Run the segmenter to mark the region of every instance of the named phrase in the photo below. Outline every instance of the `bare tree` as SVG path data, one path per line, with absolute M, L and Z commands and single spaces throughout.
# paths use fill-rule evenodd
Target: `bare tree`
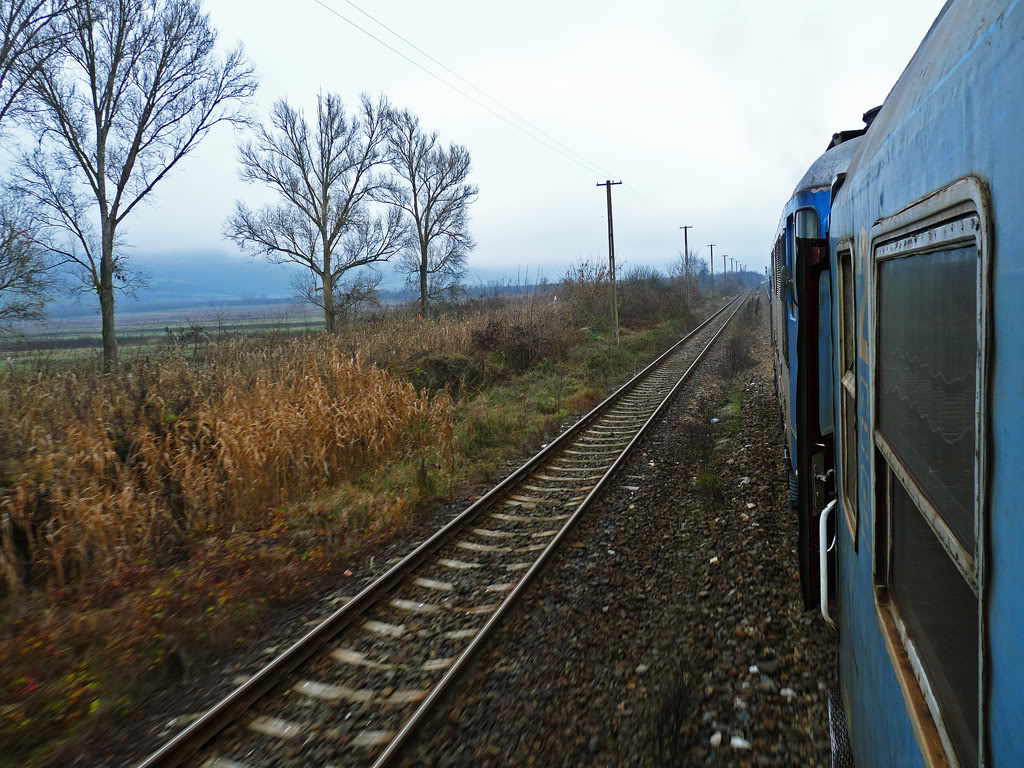
M 339 321 L 343 322 L 359 310 L 381 306 L 378 290 L 384 276 L 370 265 L 345 271 L 336 278 L 331 301 L 331 314 L 334 322 L 329 330 L 333 332 Z M 308 269 L 295 275 L 292 282 L 299 296 L 306 301 L 323 309 L 323 278 Z M 327 328 L 325 313 L 325 330 Z
M 74 5 L 74 0 L 0 0 L 0 124 L 7 116 L 16 114 L 24 103 L 25 89 L 31 77 L 38 67 L 52 57 L 69 27 L 55 23 Z
M 694 250 L 690 249 L 687 256 L 682 250 L 678 251 L 676 256 L 670 264 L 669 269 L 670 277 L 682 283 L 684 287 L 684 292 L 687 309 L 691 308 L 697 277 L 697 265 L 699 261 L 698 253 Z M 707 266 L 705 262 L 704 267 L 706 272 Z
M 708 259 L 702 257 L 691 251 L 690 264 L 690 272 L 692 280 L 696 288 L 704 295 L 710 295 L 713 284 L 713 278 L 710 269 Z
M 41 319 L 45 302 L 53 283 L 45 276 L 50 263 L 45 253 L 37 243 L 38 221 L 31 207 L 19 196 L 5 189 L 0 194 L 0 330 L 9 329 L 14 322 Z M 55 22 L 69 9 L 69 0 L 0 0 L 0 130 L 8 117 L 17 117 L 24 107 L 26 86 L 39 65 L 51 57 L 59 44 L 64 27 Z
M 118 227 L 182 158 L 191 153 L 216 124 L 245 122 L 243 106 L 255 91 L 256 81 L 240 47 L 220 58 L 216 52 L 217 35 L 198 0 L 80 0 L 61 21 L 62 35 L 56 56 L 39 63 L 28 85 L 37 106 L 29 115 L 38 137 L 38 150 L 22 159 L 19 187 L 46 210 L 46 217 L 60 255 L 81 269 L 85 283 L 97 292 L 102 319 L 104 365 L 109 369 L 118 360 L 115 327 L 115 285 L 128 277 L 127 259 L 119 247 Z M 95 228 L 88 223 L 90 209 Z
M 316 121 L 311 127 L 303 113 L 281 99 L 273 107 L 269 124 L 257 127 L 254 139 L 240 147 L 241 178 L 247 182 L 267 185 L 280 201 L 255 212 L 239 201 L 225 225 L 225 235 L 246 252 L 265 255 L 273 264 L 298 264 L 306 270 L 295 283 L 303 295 L 324 311 L 326 331 L 334 332 L 337 318 L 355 302 L 375 298 L 379 276 L 372 271 L 372 265 L 389 260 L 401 246 L 404 231 L 399 210 L 378 211 L 375 203 L 388 181 L 375 169 L 383 163 L 392 110 L 383 96 L 374 104 L 367 95 L 362 96 L 359 114 L 347 114 L 340 95 L 318 95 Z
M 682 284 L 685 304 L 688 310 L 690 307 L 690 267 L 688 255 L 683 250 L 679 250 L 676 255 L 669 264 L 668 271 L 669 277 L 674 281 Z
M 421 312 L 426 313 L 430 301 L 451 297 L 461 288 L 468 253 L 476 246 L 468 230 L 468 207 L 477 198 L 478 188 L 466 181 L 472 166 L 469 149 L 453 143 L 446 148 L 439 144 L 437 132 L 428 134 L 422 130 L 419 119 L 406 109 L 395 115 L 395 124 L 389 143 L 389 161 L 400 180 L 388 188 L 387 201 L 409 216 L 413 225 L 409 240 L 401 258 L 401 268 L 406 273 L 409 285 L 419 287 Z
M 41 318 L 50 286 L 50 281 L 47 274 L 49 265 L 44 252 L 36 242 L 37 225 L 32 210 L 15 198 L 5 195 L 0 201 L 0 333 L 8 332 L 14 323 Z
M 71 265 L 70 282 L 65 285 L 72 293 L 96 295 L 99 299 L 102 313 L 102 285 L 103 247 L 90 214 L 96 202 L 95 197 L 75 182 L 74 175 L 66 168 L 63 173 L 55 172 L 52 156 L 38 148 L 33 152 L 23 154 L 12 186 L 23 201 L 31 202 L 35 227 L 33 234 L 37 244 L 47 253 L 50 266 Z M 136 268 L 129 260 L 123 236 L 115 231 L 110 263 L 111 287 L 127 297 L 134 297 L 148 282 L 146 273 Z

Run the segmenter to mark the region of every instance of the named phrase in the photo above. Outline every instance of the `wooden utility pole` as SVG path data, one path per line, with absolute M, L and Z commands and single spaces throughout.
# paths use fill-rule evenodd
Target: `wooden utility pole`
M 605 183 L 599 183 L 595 186 L 605 186 L 607 194 L 607 206 L 609 249 L 609 269 L 612 299 L 612 307 L 616 346 L 619 346 L 619 330 L 617 305 L 616 284 L 612 206 L 612 185 L 622 185 L 621 181 L 613 182 L 607 179 Z
M 711 256 L 709 260 L 711 276 L 713 280 L 713 250 L 716 244 L 709 244 L 711 251 Z
M 727 273 L 726 260 L 728 257 L 727 253 L 722 255 L 723 261 L 723 276 Z
M 688 247 L 688 229 L 692 228 L 692 224 L 678 227 L 684 231 L 684 280 L 686 288 L 686 299 L 687 309 L 690 309 L 690 273 Z

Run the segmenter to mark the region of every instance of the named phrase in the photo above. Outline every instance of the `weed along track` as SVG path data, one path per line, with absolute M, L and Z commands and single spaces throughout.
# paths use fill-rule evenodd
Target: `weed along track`
M 668 401 L 717 340 L 750 292 L 728 303 L 526 463 L 315 628 L 142 763 L 139 768 L 188 764 L 210 768 L 262 768 L 273 765 L 385 765 L 397 752 L 533 576 L 579 516 L 600 493 L 647 427 L 657 419 Z

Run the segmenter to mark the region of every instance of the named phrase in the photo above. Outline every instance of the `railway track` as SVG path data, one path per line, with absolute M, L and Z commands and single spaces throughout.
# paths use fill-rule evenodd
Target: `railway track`
M 398 751 L 580 515 L 599 494 L 643 434 L 728 325 L 750 292 L 733 299 L 545 448 L 371 584 L 138 766 L 142 768 L 195 765 L 205 768 L 262 768 L 273 765 L 385 765 Z

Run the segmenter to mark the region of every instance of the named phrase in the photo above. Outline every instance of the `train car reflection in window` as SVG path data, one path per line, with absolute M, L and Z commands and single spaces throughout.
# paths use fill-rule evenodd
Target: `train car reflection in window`
M 855 552 L 857 548 L 858 502 L 858 489 L 856 383 L 856 334 L 855 319 L 856 315 L 852 247 L 852 243 L 846 248 L 840 248 L 838 255 L 840 318 L 840 403 L 842 492 L 845 515 Z
M 980 367 L 978 339 L 982 328 L 977 297 L 979 262 L 977 242 L 963 242 L 963 225 L 937 227 L 923 237 L 904 239 L 902 244 L 935 243 L 959 235 L 961 242 L 951 242 L 938 250 L 905 254 L 900 244 L 879 250 L 876 373 L 876 444 L 879 450 L 880 518 L 887 523 L 887 562 L 883 581 L 917 676 L 948 749 L 954 751 L 961 766 L 978 764 L 979 678 L 979 620 L 976 513 L 977 384 Z M 978 232 L 975 216 L 967 231 Z

